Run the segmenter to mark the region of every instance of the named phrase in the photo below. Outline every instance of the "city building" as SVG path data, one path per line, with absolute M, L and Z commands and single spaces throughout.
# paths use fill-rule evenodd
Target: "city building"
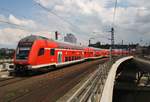
M 67 42 L 73 43 L 77 43 L 77 38 L 72 34 L 71 33 L 67 34 L 64 38 L 64 41 Z

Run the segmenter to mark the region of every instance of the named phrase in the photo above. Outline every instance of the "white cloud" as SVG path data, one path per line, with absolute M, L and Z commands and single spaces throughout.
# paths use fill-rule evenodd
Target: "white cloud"
M 1 14 L 0 15 L 0 20 L 2 21 L 6 21 L 7 20 L 5 16 Z
M 45 7 L 49 8 L 50 9 L 61 17 L 66 19 L 75 25 L 79 27 L 78 28 L 74 27 L 71 25 L 65 24 L 55 16 L 47 13 L 50 16 L 48 20 L 50 22 L 53 24 L 57 24 L 61 25 L 62 23 L 63 28 L 65 27 L 76 33 L 78 37 L 85 39 L 87 42 L 93 31 L 103 32 L 105 28 L 105 26 L 110 26 L 112 22 L 113 10 L 115 0 L 63 0 L 52 0 L 54 1 L 48 0 L 38 0 L 39 3 Z M 138 41 L 139 37 L 144 33 L 145 34 L 149 34 L 149 28 L 148 30 L 149 23 L 146 21 L 149 21 L 149 4 L 144 5 L 144 2 L 140 0 L 127 0 L 126 2 L 119 0 L 119 5 L 118 5 L 116 17 L 115 22 L 117 24 L 117 28 L 115 29 L 116 33 L 116 42 L 121 42 L 118 40 L 121 40 L 125 38 L 126 42 L 130 42 L 132 41 L 131 36 L 137 36 L 137 38 L 134 38 L 134 41 Z M 105 38 L 105 42 L 110 42 L 108 41 L 107 41 Z M 56 19 L 57 22 L 53 23 Z M 109 29 L 105 30 L 109 32 Z M 128 4 L 123 4 L 123 3 L 127 3 Z M 58 26 L 54 27 L 57 28 L 57 27 Z M 105 33 L 106 32 L 102 33 L 105 34 Z
M 10 45 L 15 48 L 20 39 L 26 36 L 33 35 L 31 34 L 36 35 L 44 36 L 45 37 L 54 39 L 54 32 L 42 31 L 32 32 L 28 32 L 28 31 L 15 28 L 2 28 L 4 29 L 0 29 L 0 45 Z
M 9 22 L 17 25 L 28 27 L 35 28 L 36 26 L 35 22 L 33 20 L 23 19 L 16 18 L 14 15 L 10 14 L 8 20 Z
M 49 12 L 44 11 L 42 8 L 39 10 L 35 12 L 38 12 L 42 14 L 34 15 L 40 20 L 38 21 L 34 21 L 29 19 L 19 18 L 11 14 L 10 14 L 8 18 L 4 17 L 5 16 L 0 15 L 0 19 L 3 19 L 15 24 L 31 28 L 35 28 L 34 32 L 37 32 L 33 34 L 38 34 L 44 36 L 51 37 L 47 32 L 59 30 L 57 31 L 61 32 L 69 33 L 71 32 L 75 34 L 78 38 L 80 42 L 81 41 L 86 44 L 88 43 L 88 39 L 93 35 L 92 31 L 96 31 L 105 36 L 105 34 L 110 30 L 111 22 L 112 24 L 113 9 L 115 0 L 34 0 L 50 10 L 60 16 L 62 19 Z M 147 0 L 128 0 L 124 1 L 122 0 L 118 0 L 119 4 L 118 5 L 116 16 L 115 23 L 117 27 L 115 29 L 115 38 L 116 42 L 120 42 L 123 38 L 124 39 L 126 43 L 133 42 L 131 41 L 138 42 L 141 37 L 147 39 L 147 41 L 150 40 L 150 37 L 148 37 L 150 34 L 150 30 L 149 28 L 150 24 L 150 20 L 149 18 L 150 14 L 149 9 L 150 11 L 150 2 Z M 110 42 L 109 40 L 103 39 L 97 34 L 97 39 L 104 42 Z M 66 21 L 63 20 L 65 19 Z M 68 21 L 69 23 L 66 22 Z
M 25 18 L 20 19 L 16 17 L 12 14 L 10 14 L 9 17 L 3 16 L 5 15 L 0 15 L 0 22 L 9 23 L 10 24 L 19 26 L 26 29 L 27 28 L 32 29 L 36 29 L 37 25 L 36 22 L 32 21 L 34 20 L 27 19 L 23 19 Z
M 9 45 L 9 44 L 14 45 L 15 44 L 16 45 L 19 40 L 25 36 L 29 34 L 31 34 L 27 31 L 13 28 L 2 28 L 4 29 L 0 29 L 0 37 L 1 41 L 0 39 L 0 44 L 4 44 Z
M 44 6 L 48 6 L 50 4 L 51 0 L 33 0 L 36 1 L 38 3 L 42 4 Z

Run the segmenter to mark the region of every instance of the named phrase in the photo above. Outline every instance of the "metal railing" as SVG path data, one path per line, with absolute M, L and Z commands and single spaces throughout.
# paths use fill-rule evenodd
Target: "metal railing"
M 71 97 L 66 101 L 68 102 L 88 102 L 86 101 L 96 102 L 100 101 L 100 98 L 102 94 L 104 86 L 109 70 L 111 66 L 111 63 L 109 62 L 106 63 L 98 66 L 100 67 L 95 71 L 93 73 L 89 79 L 87 80 L 86 81 Z

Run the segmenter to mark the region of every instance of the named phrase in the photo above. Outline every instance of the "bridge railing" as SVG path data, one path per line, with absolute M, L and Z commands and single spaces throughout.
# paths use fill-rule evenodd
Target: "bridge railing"
M 93 73 L 92 74 L 90 78 L 89 77 L 87 81 L 86 79 L 86 81 L 73 95 L 66 101 L 69 102 L 84 102 L 89 101 L 94 102 L 99 100 L 99 97 L 101 97 L 101 94 L 103 90 L 104 84 L 108 74 L 110 66 L 111 66 L 111 63 L 108 62 L 106 63 L 98 66 L 100 67 Z
M 103 91 L 102 96 L 100 100 L 100 102 L 112 102 L 113 92 L 113 90 L 115 79 L 117 69 L 120 65 L 122 63 L 125 61 L 126 61 L 133 58 L 133 56 L 128 56 L 130 57 L 125 57 L 120 59 L 114 63 L 109 72 L 105 85 Z
M 113 89 L 115 78 L 116 73 L 117 69 L 121 63 L 134 57 L 131 56 L 130 57 L 126 57 L 122 58 L 117 61 L 112 65 L 112 63 L 108 62 L 98 66 L 100 67 L 93 73 L 92 73 L 91 77 L 87 78 L 89 79 L 85 81 L 84 84 L 83 83 L 79 89 L 78 87 L 78 90 L 66 101 L 69 102 L 88 102 L 86 101 L 91 102 L 112 102 L 113 90 Z

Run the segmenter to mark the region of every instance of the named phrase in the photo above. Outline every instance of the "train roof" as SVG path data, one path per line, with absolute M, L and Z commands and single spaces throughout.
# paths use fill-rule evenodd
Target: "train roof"
M 92 48 L 95 50 L 103 50 L 101 48 L 89 47 Z
M 58 48 L 71 49 L 80 49 L 78 50 L 83 49 L 83 47 L 78 45 L 73 44 L 65 42 L 56 41 L 51 39 L 46 38 L 46 37 L 34 35 L 29 35 L 31 36 L 28 36 L 20 40 L 20 42 L 34 42 L 36 40 L 45 40 L 56 43 Z
M 31 36 L 28 36 L 20 40 L 20 42 L 33 42 L 38 39 L 49 40 L 48 38 L 40 36 L 33 35 L 29 35 Z
M 81 46 L 69 43 L 61 42 L 56 41 L 56 43 L 57 43 L 59 48 L 70 49 L 75 49 L 82 50 L 84 48 Z

